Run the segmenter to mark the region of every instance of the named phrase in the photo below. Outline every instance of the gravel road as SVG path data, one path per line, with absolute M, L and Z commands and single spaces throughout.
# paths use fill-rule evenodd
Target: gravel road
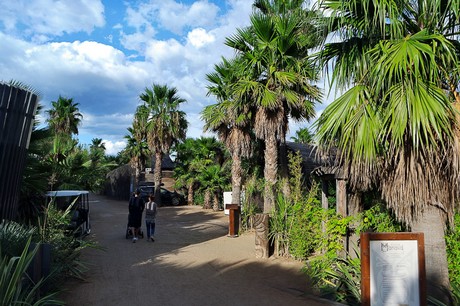
M 95 239 L 104 250 L 90 249 L 84 251 L 82 258 L 90 267 L 85 281 L 70 280 L 65 285 L 65 290 L 60 297 L 69 305 L 133 305 L 137 306 L 150 305 L 238 305 L 242 306 L 249 305 L 338 305 L 338 304 L 309 295 L 305 276 L 300 271 L 302 264 L 296 261 L 276 258 L 258 259 L 254 257 L 254 233 L 247 233 L 235 238 L 227 237 L 228 229 L 228 217 L 222 212 L 212 212 L 196 206 L 160 207 L 157 219 L 155 243 L 142 239 L 134 243 L 129 239 L 125 239 L 127 219 L 127 202 L 111 200 L 103 196 L 90 195 L 92 231 L 89 239 Z

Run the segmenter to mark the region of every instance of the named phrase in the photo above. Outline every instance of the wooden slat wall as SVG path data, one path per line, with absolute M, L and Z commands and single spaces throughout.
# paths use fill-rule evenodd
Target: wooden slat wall
M 25 164 L 26 156 L 32 130 L 34 117 L 39 98 L 31 92 L 26 90 L 0 83 L 0 220 L 5 219 L 15 220 L 17 209 L 17 204 L 19 196 L 20 185 Z

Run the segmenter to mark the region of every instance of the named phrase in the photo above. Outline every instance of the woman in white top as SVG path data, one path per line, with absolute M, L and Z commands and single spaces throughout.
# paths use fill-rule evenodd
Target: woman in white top
M 147 237 L 147 241 L 152 240 L 150 241 L 154 242 L 155 222 L 157 213 L 157 205 L 154 201 L 154 197 L 155 196 L 151 195 L 149 196 L 149 200 L 145 205 L 145 218 Z

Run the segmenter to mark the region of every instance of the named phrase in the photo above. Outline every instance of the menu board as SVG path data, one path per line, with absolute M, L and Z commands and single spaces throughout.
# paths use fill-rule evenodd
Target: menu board
M 417 306 L 426 304 L 424 290 L 425 273 L 424 266 L 424 257 L 423 234 L 409 233 L 366 233 L 361 235 L 362 291 L 363 305 L 382 306 Z

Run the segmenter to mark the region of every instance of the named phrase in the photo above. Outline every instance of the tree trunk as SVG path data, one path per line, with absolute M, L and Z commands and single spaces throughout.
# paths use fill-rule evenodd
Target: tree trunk
M 275 206 L 274 185 L 275 187 L 276 182 L 278 167 L 278 158 L 277 141 L 275 135 L 272 135 L 265 140 L 265 147 L 264 156 L 265 160 L 264 173 L 265 182 L 264 195 L 264 213 L 271 213 Z
M 213 209 L 214 211 L 218 211 L 219 209 L 219 198 L 217 193 L 214 193 L 213 196 Z
M 291 194 L 291 191 L 289 181 L 289 164 L 287 152 L 287 147 L 285 143 L 286 142 L 282 142 L 279 147 L 279 171 L 283 186 L 282 187 L 282 191 L 283 195 L 287 198 L 289 198 Z
M 432 296 L 448 305 L 450 304 L 445 289 L 450 287 L 448 271 L 447 256 L 445 240 L 445 213 L 440 209 L 431 205 L 426 208 L 417 219 L 412 226 L 412 232 L 420 232 L 424 233 L 426 275 L 427 285 L 427 296 Z
M 162 170 L 162 162 L 163 154 L 161 151 L 157 151 L 156 153 L 155 151 L 155 165 L 154 174 L 155 194 L 155 201 L 159 207 L 162 205 L 161 200 L 161 190 Z
M 133 190 L 131 191 L 135 191 L 137 189 L 140 177 L 140 173 L 141 171 L 139 162 L 137 158 L 131 160 L 131 166 L 134 171 L 134 177 L 133 186 Z
M 193 185 L 195 184 L 192 183 L 188 185 L 187 203 L 189 205 L 193 205 L 194 203 L 193 199 L 194 195 Z
M 241 205 L 241 185 L 242 177 L 241 160 L 239 155 L 233 152 L 232 157 L 232 167 L 231 171 L 232 179 L 232 200 L 231 204 L 236 204 Z
M 208 209 L 212 208 L 211 207 L 211 194 L 209 190 L 206 190 L 205 193 L 204 199 L 204 203 L 203 208 Z

